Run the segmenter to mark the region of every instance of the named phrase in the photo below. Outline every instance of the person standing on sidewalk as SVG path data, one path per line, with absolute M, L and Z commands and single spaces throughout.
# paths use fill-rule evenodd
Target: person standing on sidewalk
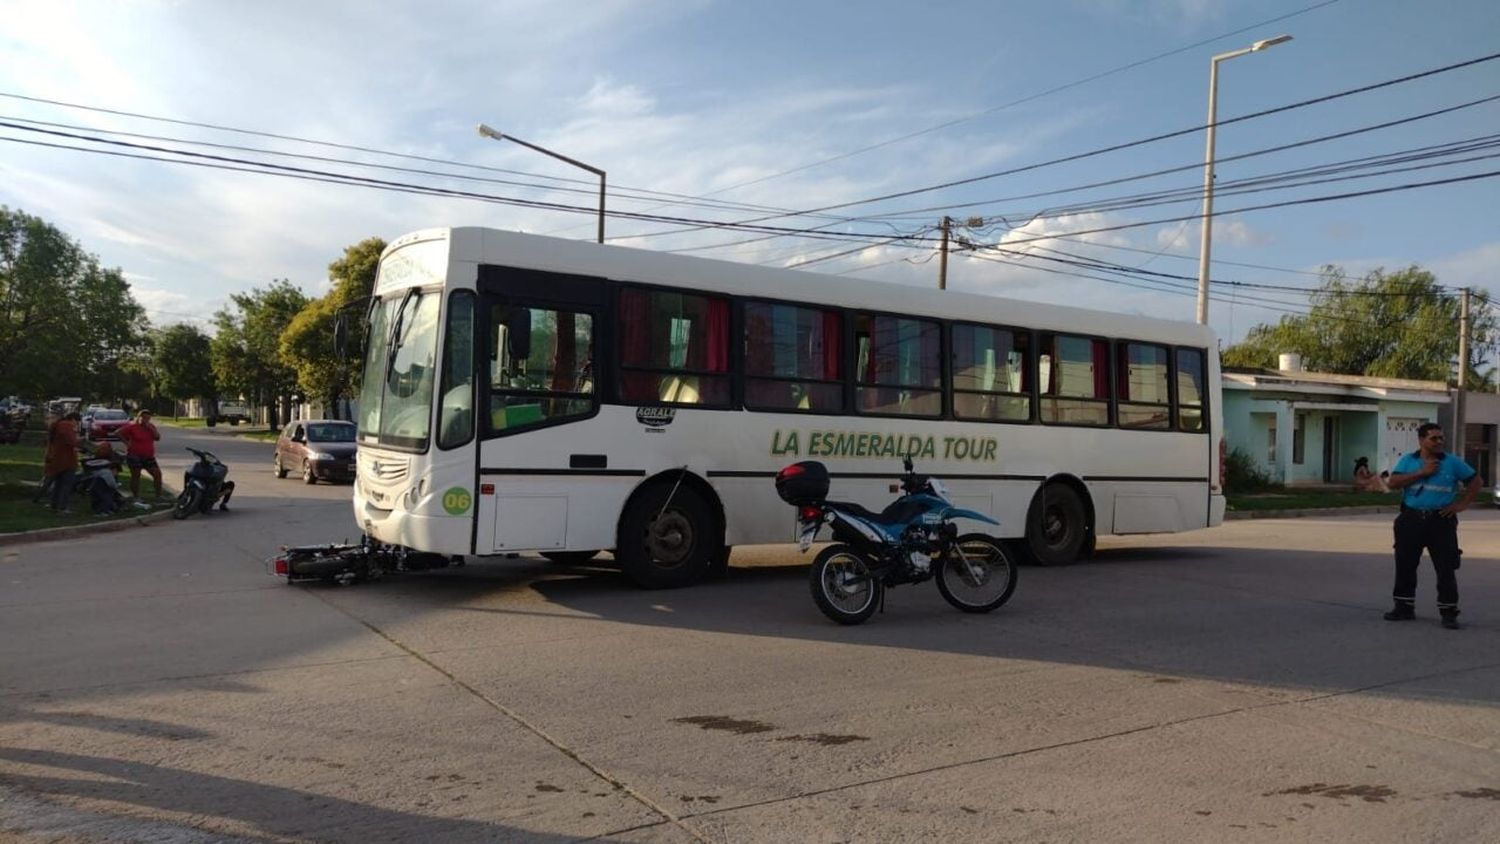
M 44 473 L 50 485 L 51 508 L 58 513 L 69 513 L 69 502 L 77 476 L 76 471 L 79 465 L 77 424 L 82 416 L 75 411 L 66 414 L 49 426 L 44 461 Z
M 132 496 L 139 502 L 140 477 L 143 470 L 149 473 L 153 480 L 156 499 L 162 498 L 162 475 L 155 457 L 155 443 L 160 440 L 160 433 L 152 421 L 151 411 L 141 410 L 135 421 L 129 422 L 117 429 L 116 435 L 126 446 L 126 464 L 130 471 L 130 488 Z
M 1413 620 L 1418 569 L 1423 549 L 1428 551 L 1436 572 L 1438 607 L 1444 629 L 1459 629 L 1456 571 L 1460 567 L 1461 555 L 1457 537 L 1457 514 L 1468 508 L 1481 488 L 1482 480 L 1476 471 L 1460 458 L 1442 451 L 1445 440 L 1441 427 L 1434 423 L 1425 423 L 1417 429 L 1419 449 L 1398 459 L 1387 482 L 1390 489 L 1402 491 L 1402 505 L 1394 523 L 1395 582 L 1393 592 L 1394 608 L 1383 616 L 1387 621 Z

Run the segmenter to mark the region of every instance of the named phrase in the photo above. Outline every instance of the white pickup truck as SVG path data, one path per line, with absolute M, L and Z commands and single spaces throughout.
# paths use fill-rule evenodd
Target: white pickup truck
M 241 401 L 219 401 L 217 407 L 217 414 L 209 419 L 208 423 L 212 425 L 219 421 L 226 421 L 232 425 L 237 425 L 242 422 L 249 422 L 251 419 L 249 407 Z

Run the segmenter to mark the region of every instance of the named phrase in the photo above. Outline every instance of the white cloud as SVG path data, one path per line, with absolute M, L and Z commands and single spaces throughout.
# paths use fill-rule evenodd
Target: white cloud
M 1500 242 L 1492 242 L 1432 262 L 1428 267 L 1436 276 L 1440 284 L 1452 288 L 1467 287 L 1500 292 L 1500 282 L 1497 278 L 1497 271 L 1500 267 Z
M 1226 246 L 1250 248 L 1262 248 L 1274 245 L 1275 239 L 1269 233 L 1254 227 L 1242 219 L 1219 217 L 1213 221 L 1212 230 L 1213 244 L 1215 248 Z M 1157 230 L 1155 237 L 1158 247 L 1179 251 L 1191 248 L 1195 251 L 1200 243 L 1202 227 L 1198 222 L 1188 221 L 1182 224 Z

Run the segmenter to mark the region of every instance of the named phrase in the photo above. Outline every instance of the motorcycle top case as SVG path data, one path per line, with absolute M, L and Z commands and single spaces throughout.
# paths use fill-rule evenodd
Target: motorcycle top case
M 784 502 L 797 505 L 826 499 L 830 488 L 830 477 L 825 465 L 816 461 L 802 461 L 786 467 L 777 474 L 775 481 L 777 493 Z

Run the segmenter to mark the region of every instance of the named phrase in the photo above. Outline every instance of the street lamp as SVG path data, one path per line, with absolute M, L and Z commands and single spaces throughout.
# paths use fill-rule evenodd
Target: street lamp
M 1197 323 L 1207 324 L 1209 271 L 1211 250 L 1212 208 L 1214 176 L 1217 83 L 1219 62 L 1265 49 L 1292 40 L 1292 36 L 1283 34 L 1272 38 L 1255 42 L 1249 47 L 1213 56 L 1211 60 L 1208 107 L 1206 152 L 1204 170 L 1204 182 L 1197 306 Z
M 539 152 L 590 172 L 598 176 L 600 180 L 598 230 L 597 238 L 599 243 L 604 243 L 605 198 L 606 192 L 606 175 L 605 171 L 520 139 L 512 135 L 505 135 L 480 122 L 477 127 L 478 135 L 499 141 L 507 140 Z

